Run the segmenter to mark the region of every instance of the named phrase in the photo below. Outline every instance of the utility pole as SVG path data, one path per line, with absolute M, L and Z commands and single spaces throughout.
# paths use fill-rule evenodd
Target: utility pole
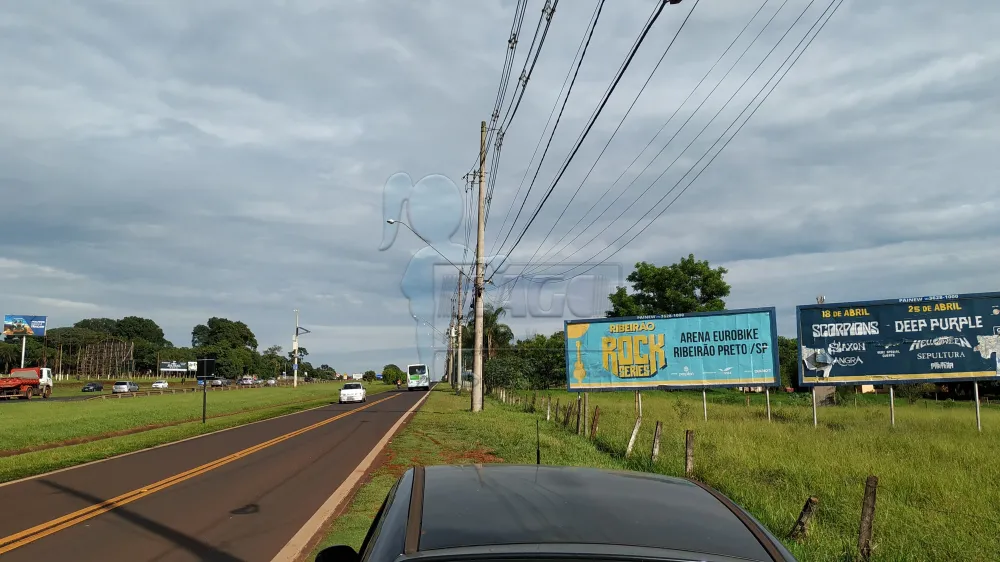
M 474 368 L 472 390 L 472 412 L 480 412 L 483 408 L 483 362 L 484 322 L 483 318 L 484 308 L 483 298 L 484 284 L 485 206 L 486 133 L 486 120 L 481 122 L 481 136 L 480 167 L 478 177 L 478 218 L 475 279 L 475 330 L 474 353 Z
M 293 388 L 297 386 L 297 380 L 299 352 L 298 337 L 301 334 L 310 333 L 309 330 L 299 327 L 299 310 L 295 308 L 295 334 L 293 338 Z
M 453 381 L 453 387 L 459 393 L 464 381 L 464 369 L 463 344 L 463 318 L 464 302 L 462 294 L 463 273 L 460 269 L 458 280 L 457 315 L 457 326 L 456 369 L 457 375 Z
M 299 311 L 295 308 L 295 334 L 293 338 L 293 346 L 292 344 L 293 352 L 293 387 L 297 387 L 298 356 L 298 343 L 299 321 Z

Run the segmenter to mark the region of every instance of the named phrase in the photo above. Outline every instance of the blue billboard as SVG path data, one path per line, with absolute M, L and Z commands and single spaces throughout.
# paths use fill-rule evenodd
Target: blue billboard
M 861 302 L 804 305 L 797 307 L 799 354 L 799 381 L 804 386 L 824 385 L 879 384 L 987 380 L 1000 380 L 1000 293 L 978 293 L 962 295 L 945 295 Z
M 5 315 L 3 323 L 3 336 L 34 336 L 41 337 L 45 335 L 47 316 L 13 315 Z
M 689 388 L 751 386 L 775 386 L 779 385 L 776 316 L 774 307 L 744 310 L 625 318 L 609 318 L 565 321 L 567 386 L 569 391 L 632 390 L 663 388 Z

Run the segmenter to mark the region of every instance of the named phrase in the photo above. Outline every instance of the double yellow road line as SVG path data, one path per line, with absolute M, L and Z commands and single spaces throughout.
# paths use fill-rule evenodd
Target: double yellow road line
M 0 539 L 0 555 L 16 549 L 107 512 L 185 481 L 198 476 L 262 450 L 376 405 L 399 396 L 396 394 L 354 409 L 237 452 L 141 488 L 52 520 Z

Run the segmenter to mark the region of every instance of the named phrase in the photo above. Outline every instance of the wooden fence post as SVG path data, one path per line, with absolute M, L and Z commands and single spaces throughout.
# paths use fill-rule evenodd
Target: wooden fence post
M 559 419 L 559 415 L 561 411 L 560 408 L 560 399 L 557 398 L 554 411 L 555 411 L 555 420 L 558 424 Z
M 551 396 L 547 396 L 546 401 L 546 421 L 550 421 L 551 419 Z
M 662 427 L 662 422 L 657 421 L 655 427 L 652 448 L 651 457 L 651 461 L 655 463 L 658 457 L 660 447 L 660 443 Z
M 579 394 L 578 394 L 576 402 L 576 408 L 575 412 L 576 416 L 576 434 L 580 435 L 582 431 L 582 407 L 583 403 L 582 401 L 583 397 Z
M 694 450 L 694 430 L 686 430 L 685 435 L 685 473 L 686 477 L 692 477 L 694 470 L 693 450 Z
M 588 430 L 587 417 L 590 413 L 589 404 L 589 393 L 584 392 L 583 397 L 583 419 L 582 421 L 583 425 L 582 434 L 587 437 Z
M 808 525 L 818 501 L 817 497 L 809 497 L 802 509 L 799 517 L 788 534 L 788 538 L 794 540 L 807 536 Z
M 600 412 L 599 405 L 595 405 L 593 416 L 590 429 L 590 439 L 593 440 L 597 437 L 598 429 L 599 418 Z
M 862 508 L 859 533 L 859 552 L 863 560 L 868 561 L 871 555 L 871 543 L 875 510 L 878 481 L 877 477 L 873 475 L 869 475 L 866 480 Z

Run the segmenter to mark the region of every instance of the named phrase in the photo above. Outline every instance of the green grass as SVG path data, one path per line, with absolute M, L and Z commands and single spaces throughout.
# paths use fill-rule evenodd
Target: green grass
M 819 507 L 804 541 L 784 541 L 800 561 L 853 560 L 857 551 L 857 534 L 864 480 L 871 473 L 879 477 L 874 535 L 875 561 L 993 560 L 1000 551 L 1000 466 L 996 461 L 1000 448 L 1000 407 L 982 407 L 983 433 L 976 432 L 974 406 L 968 403 L 922 401 L 912 405 L 896 400 L 896 427 L 890 427 L 887 397 L 859 397 L 858 404 L 819 408 L 819 427 L 813 428 L 809 396 L 772 396 L 772 423 L 766 420 L 763 396 L 754 395 L 748 408 L 741 392 L 711 392 L 707 423 L 703 418 L 700 393 L 643 392 L 643 422 L 632 458 L 623 455 L 635 420 L 633 393 L 591 393 L 590 406 L 601 406 L 599 433 L 594 442 L 576 435 L 560 423 L 546 422 L 542 394 L 535 414 L 488 399 L 485 411 L 474 416 L 468 412 L 468 397 L 456 397 L 443 389 L 437 390 L 389 448 L 390 460 L 360 492 L 342 517 L 335 521 L 321 545 L 340 544 L 359 546 L 369 523 L 396 476 L 405 465 L 482 461 L 535 463 L 535 420 L 540 418 L 542 460 L 544 464 L 626 468 L 679 476 L 683 474 L 684 430 L 695 430 L 695 477 L 718 489 L 751 512 L 779 537 L 785 537 L 808 496 L 819 497 Z M 656 420 L 663 426 L 659 460 L 652 462 L 649 457 Z M 551 397 L 565 407 L 576 395 L 552 391 Z
M 28 418 L 45 424 L 53 431 L 69 434 L 71 427 L 80 426 L 104 433 L 111 427 L 129 425 L 148 425 L 148 418 L 142 416 L 142 412 L 165 420 L 172 415 L 182 420 L 197 417 L 196 421 L 80 444 L 64 446 L 0 458 L 0 483 L 135 451 L 215 431 L 321 406 L 335 400 L 341 384 L 330 383 L 303 386 L 297 389 L 287 388 L 262 389 L 258 391 L 209 394 L 209 414 L 229 413 L 225 417 L 209 418 L 205 424 L 200 423 L 201 395 L 197 395 L 196 415 L 191 416 L 189 401 L 179 400 L 183 395 L 157 397 L 148 401 L 143 398 L 86 402 L 50 403 L 39 408 L 28 407 L 12 417 L 11 410 L 0 409 L 0 434 L 4 435 L 30 429 Z M 61 423 L 55 423 L 45 415 L 51 407 L 62 406 L 88 406 L 69 415 L 62 411 Z M 384 385 L 371 385 L 367 390 L 371 396 L 389 389 Z M 212 410 L 212 398 L 224 401 L 223 397 L 229 397 L 223 404 L 216 404 L 216 409 Z M 91 410 L 89 405 L 116 405 L 107 409 L 99 408 Z M 88 420 L 87 413 L 99 421 Z
M 24 448 L 128 430 L 140 427 L 198 419 L 202 412 L 202 392 L 85 401 L 10 401 L 0 404 L 0 451 L 20 450 Z M 312 399 L 323 400 L 336 400 L 341 383 L 306 384 L 297 388 L 283 387 L 219 391 L 209 391 L 207 398 L 207 414 L 211 416 L 276 406 Z M 378 393 L 385 385 L 371 385 L 369 393 Z

